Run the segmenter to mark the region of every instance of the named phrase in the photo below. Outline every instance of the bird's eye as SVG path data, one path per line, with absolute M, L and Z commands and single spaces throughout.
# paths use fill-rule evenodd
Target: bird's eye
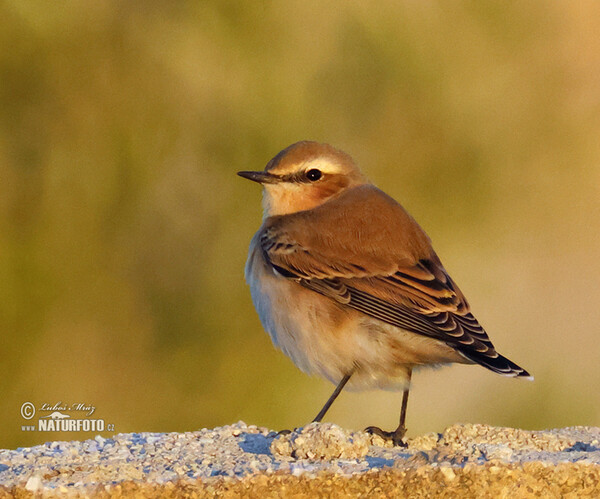
M 322 172 L 320 170 L 316 169 L 311 169 L 306 172 L 306 178 L 312 182 L 319 180 L 322 176 Z

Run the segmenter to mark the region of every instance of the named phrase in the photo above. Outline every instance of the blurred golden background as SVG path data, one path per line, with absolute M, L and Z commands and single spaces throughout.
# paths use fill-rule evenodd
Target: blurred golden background
M 118 432 L 185 431 L 243 421 L 276 429 L 297 427 L 314 418 L 334 386 L 303 374 L 271 344 L 252 306 L 242 274 L 249 240 L 261 223 L 260 188 L 234 175 L 237 170 L 260 169 L 281 149 L 301 138 L 328 142 L 352 154 L 373 181 L 405 205 L 433 239 L 434 246 L 500 351 L 535 374 L 535 383 L 503 378 L 476 366 L 458 366 L 415 374 L 408 413 L 409 436 L 466 421 L 535 429 L 600 423 L 600 223 L 600 4 L 596 2 L 452 2 L 270 2 L 39 2 L 16 0 L 0 4 L 0 447 L 17 447 L 57 439 L 89 438 L 92 434 L 22 432 L 21 404 L 87 403 Z M 326 419 L 357 430 L 371 424 L 395 429 L 402 395 L 391 392 L 342 393 Z

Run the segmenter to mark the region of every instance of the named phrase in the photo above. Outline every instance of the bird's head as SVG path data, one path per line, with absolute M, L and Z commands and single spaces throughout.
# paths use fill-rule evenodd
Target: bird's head
M 263 207 L 265 216 L 282 215 L 315 208 L 349 188 L 369 182 L 349 155 L 329 145 L 310 141 L 302 141 L 291 145 L 277 154 L 274 158 L 270 160 L 263 171 L 241 171 L 237 174 L 263 185 Z

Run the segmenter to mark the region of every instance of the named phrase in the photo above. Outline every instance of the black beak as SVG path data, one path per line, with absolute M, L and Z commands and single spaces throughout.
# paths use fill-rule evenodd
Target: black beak
M 280 180 L 278 176 L 264 171 L 240 171 L 236 173 L 242 177 L 253 181 L 262 184 L 269 184 L 276 183 Z

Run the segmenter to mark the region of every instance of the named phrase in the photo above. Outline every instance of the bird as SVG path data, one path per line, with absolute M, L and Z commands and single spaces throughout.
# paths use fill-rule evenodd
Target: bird
M 465 297 L 440 261 L 427 234 L 401 205 L 367 179 L 350 155 L 328 144 L 311 141 L 299 141 L 282 150 L 269 161 L 263 171 L 240 171 L 237 175 L 263 185 L 263 224 L 251 240 L 245 272 L 253 303 L 262 324 L 276 346 L 304 373 L 321 375 L 337 387 L 313 421 L 319 423 L 344 387 L 353 390 L 389 389 L 403 392 L 399 426 L 393 431 L 385 431 L 373 425 L 365 430 L 405 447 L 406 414 L 412 371 L 418 368 L 456 363 L 480 365 L 503 376 L 534 379 L 527 371 L 497 352 L 484 329 L 473 315 Z

